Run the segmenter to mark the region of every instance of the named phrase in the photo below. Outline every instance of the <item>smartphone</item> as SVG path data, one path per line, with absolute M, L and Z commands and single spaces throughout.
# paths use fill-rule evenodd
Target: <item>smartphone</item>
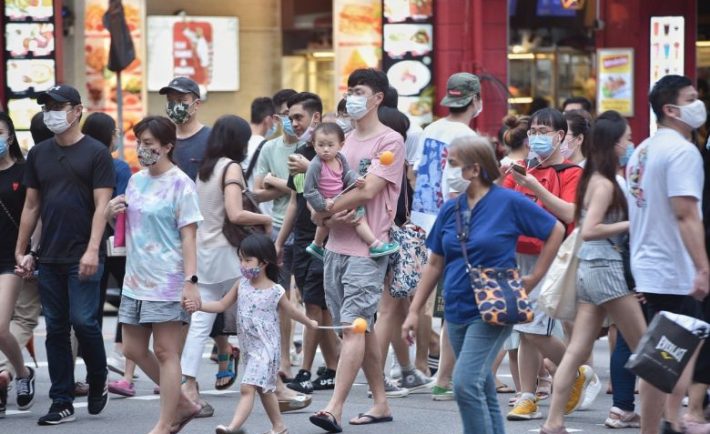
M 520 174 L 524 176 L 526 175 L 526 168 L 523 166 L 515 164 L 511 165 L 512 169 L 513 170 Z

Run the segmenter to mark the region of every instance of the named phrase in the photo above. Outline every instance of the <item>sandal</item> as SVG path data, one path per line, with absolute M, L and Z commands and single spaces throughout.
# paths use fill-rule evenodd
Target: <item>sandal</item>
M 544 377 L 537 376 L 537 388 L 535 394 L 538 401 L 548 399 L 551 393 L 552 389 L 552 376 L 548 375 Z
M 496 392 L 499 394 L 504 394 L 515 393 L 515 390 L 509 387 L 507 384 L 501 383 L 501 384 L 496 386 Z
M 229 388 L 235 383 L 237 375 L 235 371 L 236 367 L 235 359 L 233 354 L 218 354 L 218 363 L 227 363 L 227 369 L 219 369 L 216 375 L 215 389 L 220 390 L 224 390 Z M 220 385 L 220 380 L 225 379 L 226 377 L 230 380 L 226 383 Z

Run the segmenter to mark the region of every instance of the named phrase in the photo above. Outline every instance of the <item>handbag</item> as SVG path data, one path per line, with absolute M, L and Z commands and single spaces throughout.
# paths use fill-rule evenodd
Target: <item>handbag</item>
M 265 233 L 264 227 L 260 225 L 241 225 L 232 223 L 228 218 L 225 211 L 225 217 L 222 229 L 222 233 L 231 245 L 238 248 L 243 240 L 250 235 L 257 233 Z M 242 192 L 242 206 L 243 210 L 259 214 L 261 213 L 253 194 L 241 180 L 230 180 L 225 182 L 226 173 L 231 164 L 237 164 L 233 161 L 231 161 L 225 166 L 221 181 L 223 192 L 227 185 L 234 184 L 239 186 Z
M 630 357 L 625 367 L 660 390 L 666 393 L 671 393 L 688 362 L 703 339 L 706 339 L 710 330 L 710 325 L 703 321 L 687 316 L 662 311 L 654 317 L 644 335 L 641 339 L 634 353 Z
M 404 184 L 404 211 L 406 218 L 402 225 L 393 224 L 389 231 L 390 239 L 398 243 L 400 247 L 398 252 L 391 254 L 389 258 L 389 264 L 392 271 L 392 280 L 389 290 L 391 296 L 396 299 L 407 298 L 411 296 L 420 280 L 423 269 L 427 262 L 426 233 L 424 229 L 410 222 L 408 182 L 405 171 Z
M 560 247 L 543 281 L 537 301 L 538 305 L 544 313 L 555 319 L 574 321 L 576 314 L 576 281 L 579 262 L 577 255 L 582 243 L 582 239 L 579 228 L 575 228 L 571 234 L 567 237 Z
M 463 213 L 460 207 L 460 203 L 465 194 L 462 194 L 455 202 L 457 237 L 460 242 L 464 259 L 478 309 L 483 320 L 487 324 L 502 326 L 528 323 L 534 319 L 534 313 L 524 288 L 517 268 L 472 267 L 468 257 L 466 242 L 468 238 L 468 223 L 470 219 L 470 212 L 467 208 Z M 467 225 L 461 222 L 466 221 Z
M 624 277 L 628 288 L 631 291 L 635 291 L 636 286 L 634 277 L 631 269 L 631 265 L 629 241 L 629 237 L 628 232 L 622 239 L 621 243 L 615 243 L 610 239 L 606 239 L 613 247 L 616 251 L 620 253 L 622 260 L 624 273 Z

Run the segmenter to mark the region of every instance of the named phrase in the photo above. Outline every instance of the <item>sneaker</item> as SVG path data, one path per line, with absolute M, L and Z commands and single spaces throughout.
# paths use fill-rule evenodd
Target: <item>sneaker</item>
M 83 397 L 88 395 L 89 391 L 89 387 L 87 383 L 81 382 L 76 382 L 74 391 L 75 393 L 75 397 Z
M 402 369 L 396 358 L 397 357 L 393 357 L 391 363 L 391 365 L 389 374 L 390 378 L 398 380 L 399 379 L 401 379 L 402 375 Z
M 312 382 L 313 386 L 313 390 L 333 390 L 335 387 L 335 381 L 336 371 L 331 369 L 326 369 Z
M 605 421 L 604 425 L 609 428 L 615 428 L 619 429 L 628 428 L 640 428 L 640 416 L 632 411 L 626 411 L 622 410 L 617 407 L 612 407 L 610 410 L 609 415 Z
M 454 400 L 454 393 L 452 388 L 448 387 L 443 387 L 436 385 L 434 385 L 431 391 L 432 396 L 432 400 L 437 401 L 449 401 Z
M 75 421 L 74 410 L 73 405 L 69 403 L 53 403 L 50 407 L 49 412 L 38 420 L 38 425 L 57 425 L 63 423 Z
M 420 371 L 416 369 L 408 372 L 403 372 L 403 374 L 401 382 L 401 386 L 409 390 L 410 394 L 411 393 L 418 391 L 424 390 L 428 392 L 433 386 L 435 382 L 434 378 L 429 378 Z
M 29 377 L 21 378 L 16 378 L 17 398 L 17 405 L 19 410 L 26 410 L 33 406 L 35 393 L 35 372 L 33 368 L 26 366 L 30 373 Z
M 370 247 L 369 249 L 370 257 L 379 257 L 389 255 L 398 251 L 400 246 L 397 242 L 391 242 L 389 243 L 383 243 L 376 247 Z
M 593 377 L 588 386 L 584 394 L 582 403 L 579 409 L 582 410 L 586 410 L 590 409 L 595 400 L 601 391 L 602 387 L 602 384 L 598 376 L 594 372 Z
M 107 405 L 109 398 L 108 392 L 108 388 L 106 382 L 103 382 L 102 384 L 94 386 L 95 385 L 90 385 L 88 397 L 87 401 L 88 403 L 88 410 L 89 414 L 93 415 L 97 415 L 101 413 Z
M 135 388 L 134 383 L 128 381 L 124 379 L 119 379 L 121 380 L 111 381 L 108 385 L 108 391 L 115 394 L 126 397 L 131 397 L 135 396 Z
M 287 387 L 292 390 L 296 391 L 300 393 L 310 394 L 314 391 L 314 386 L 310 380 L 311 378 L 311 374 L 309 370 L 301 369 L 291 382 L 287 384 Z
M 583 365 L 578 368 L 578 375 L 572 387 L 570 395 L 565 407 L 565 416 L 577 410 L 582 403 L 585 392 L 594 375 L 592 368 L 586 365 Z
M 514 407 L 516 403 L 520 398 L 522 396 L 522 392 L 516 392 L 514 395 L 509 398 L 508 405 L 510 407 Z
M 386 396 L 390 398 L 400 398 L 405 397 L 409 395 L 409 390 L 405 388 L 400 387 L 393 380 L 386 376 L 384 376 L 384 383 Z M 372 391 L 368 389 L 368 398 L 372 398 Z
M 322 365 L 318 367 L 316 374 L 318 376 L 323 376 L 328 369 L 325 365 Z
M 306 248 L 306 252 L 322 261 L 324 261 L 324 257 L 325 249 L 322 247 L 316 245 L 316 244 L 312 242 Z
M 439 356 L 433 356 L 429 355 L 427 358 L 427 362 L 429 369 L 430 372 L 432 376 L 435 376 L 437 371 L 438 371 L 439 361 Z
M 2 371 L 0 374 L 0 419 L 5 417 L 7 403 L 8 387 L 11 381 L 10 373 L 7 371 Z
M 512 421 L 521 421 L 537 419 L 541 419 L 542 415 L 538 408 L 537 404 L 534 402 L 534 398 L 522 397 L 516 403 L 511 411 L 507 414 L 507 420 Z M 531 397 L 531 394 L 527 395 Z

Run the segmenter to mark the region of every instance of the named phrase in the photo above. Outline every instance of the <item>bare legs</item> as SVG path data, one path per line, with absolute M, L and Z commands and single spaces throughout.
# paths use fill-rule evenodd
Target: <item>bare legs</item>
M 337 335 L 331 330 L 313 330 L 306 328 L 304 334 L 303 352 L 304 356 L 302 365 L 302 369 L 311 371 L 318 345 L 320 345 L 327 369 L 335 369 L 337 365 L 338 341 Z M 329 326 L 332 325 L 332 318 L 328 310 L 324 310 L 320 306 L 311 304 L 306 304 L 306 314 L 309 319 L 315 320 L 321 325 Z
M 378 339 L 379 349 L 381 356 L 381 365 L 380 369 L 384 371 L 388 349 L 391 342 L 395 352 L 396 358 L 403 368 L 409 366 L 411 362 L 407 345 L 401 338 L 401 326 L 407 314 L 409 303 L 408 299 L 394 299 L 389 293 L 389 284 L 386 284 L 383 292 L 379 307 L 379 311 L 378 320 L 375 324 L 375 329 Z
M 273 392 L 265 393 L 258 387 L 246 384 L 240 385 L 240 398 L 233 418 L 229 425 L 230 430 L 238 430 L 245 423 L 252 411 L 256 395 L 258 394 L 271 423 L 273 432 L 280 432 L 286 429 L 279 408 L 277 398 Z
M 22 378 L 29 376 L 30 372 L 24 364 L 22 353 L 19 344 L 15 338 L 10 332 L 10 324 L 15 307 L 16 302 L 23 285 L 22 277 L 11 274 L 4 274 L 0 276 L 0 350 L 4 353 L 15 370 L 17 377 Z
M 451 381 L 456 359 L 448 337 L 447 325 L 445 322 L 441 330 L 440 341 L 440 350 L 439 367 L 437 373 L 436 385 L 443 388 L 449 388 Z

